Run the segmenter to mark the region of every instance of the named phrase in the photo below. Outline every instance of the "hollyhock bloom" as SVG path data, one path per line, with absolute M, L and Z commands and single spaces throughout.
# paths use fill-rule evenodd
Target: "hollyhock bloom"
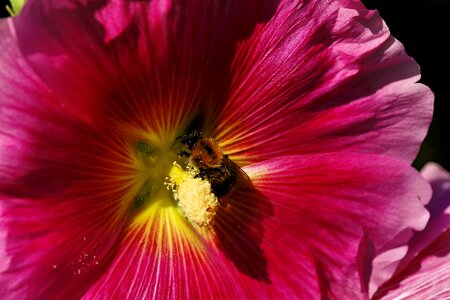
M 27 2 L 20 16 L 0 23 L 2 50 L 0 54 L 0 195 L 2 202 L 3 258 L 0 282 L 4 299 L 216 299 L 315 298 L 358 299 L 367 296 L 373 256 L 404 246 L 414 230 L 422 230 L 429 216 L 422 203 L 431 197 L 428 183 L 409 166 L 417 152 L 431 118 L 433 96 L 428 88 L 418 83 L 419 67 L 405 53 L 376 12 L 366 10 L 359 1 L 263 1 L 197 1 L 47 0 Z
M 401 261 L 392 261 L 391 264 L 397 266 L 395 274 L 384 283 L 374 295 L 374 299 L 450 299 L 450 174 L 440 166 L 434 163 L 428 163 L 421 171 L 422 175 L 430 182 L 433 190 L 433 197 L 426 207 L 430 211 L 431 217 L 426 227 L 423 231 L 416 233 L 409 243 L 409 249 L 407 254 Z

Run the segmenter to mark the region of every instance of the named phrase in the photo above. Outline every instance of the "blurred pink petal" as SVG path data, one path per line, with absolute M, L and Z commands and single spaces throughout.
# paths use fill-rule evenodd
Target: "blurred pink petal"
M 430 220 L 424 230 L 416 233 L 409 243 L 408 253 L 399 263 L 395 273 L 387 282 L 383 284 L 375 295 L 375 298 L 390 299 L 447 299 L 450 295 L 450 174 L 440 166 L 434 163 L 428 163 L 421 171 L 422 175 L 430 182 L 433 190 L 433 196 L 430 202 L 426 207 L 430 212 Z

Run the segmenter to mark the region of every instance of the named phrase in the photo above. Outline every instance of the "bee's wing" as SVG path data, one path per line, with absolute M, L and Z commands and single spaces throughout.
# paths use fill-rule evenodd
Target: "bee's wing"
M 229 164 L 235 171 L 237 178 L 237 183 L 240 184 L 238 183 L 250 182 L 250 178 L 246 172 L 240 168 L 241 167 L 227 157 L 227 164 Z

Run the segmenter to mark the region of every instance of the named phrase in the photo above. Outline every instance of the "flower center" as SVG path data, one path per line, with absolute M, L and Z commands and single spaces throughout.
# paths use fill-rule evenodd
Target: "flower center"
M 146 215 L 153 205 L 158 203 L 162 207 L 167 207 L 177 208 L 191 224 L 201 227 L 211 227 L 218 212 L 221 207 L 226 207 L 227 196 L 235 190 L 241 180 L 244 182 L 248 177 L 242 175 L 243 171 L 222 152 L 217 141 L 209 137 L 205 137 L 200 133 L 195 131 L 175 139 L 175 143 L 155 143 L 151 145 L 144 142 L 137 142 L 135 149 L 136 155 L 134 161 L 138 162 L 138 179 L 136 184 L 141 188 L 134 199 L 134 207 L 139 215 L 136 220 L 144 220 Z

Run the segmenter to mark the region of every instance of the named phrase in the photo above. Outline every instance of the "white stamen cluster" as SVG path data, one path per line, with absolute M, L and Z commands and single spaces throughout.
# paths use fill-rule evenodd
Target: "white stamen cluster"
M 184 171 L 178 164 L 174 163 L 166 183 L 167 188 L 172 191 L 174 197 L 177 202 L 179 207 L 183 212 L 186 218 L 191 222 L 203 227 L 212 225 L 213 220 L 219 207 L 219 203 L 217 198 L 213 193 L 211 189 L 211 185 L 208 180 L 206 180 L 196 177 L 195 178 L 196 170 L 189 167 L 188 171 Z

